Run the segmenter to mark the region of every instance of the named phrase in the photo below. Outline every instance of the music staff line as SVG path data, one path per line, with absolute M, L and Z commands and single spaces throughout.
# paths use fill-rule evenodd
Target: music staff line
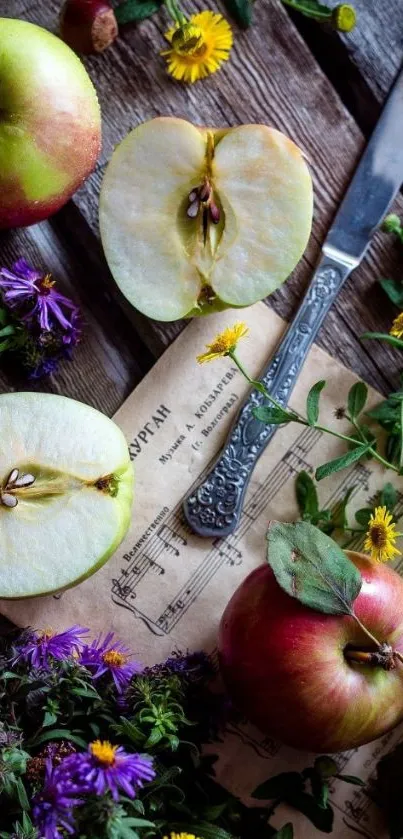
M 129 609 L 147 625 L 152 633 L 162 635 L 170 633 L 224 564 L 234 565 L 242 563 L 242 555 L 238 544 L 262 513 L 269 503 L 283 487 L 287 481 L 303 469 L 312 473 L 312 468 L 305 458 L 321 438 L 321 432 L 313 428 L 305 429 L 268 475 L 263 483 L 254 492 L 245 506 L 237 530 L 224 540 L 215 539 L 203 560 L 157 618 L 144 614 L 134 602 L 137 598 L 136 587 L 149 570 L 164 571 L 158 560 L 165 548 L 172 553 L 172 542 L 161 536 L 161 530 L 165 529 L 176 542 L 186 545 L 189 531 L 184 525 L 182 517 L 182 499 L 175 507 L 162 527 L 148 540 L 145 553 L 131 561 L 127 569 L 122 569 L 122 576 L 113 582 L 112 595 L 115 603 Z M 333 506 L 340 502 L 348 489 L 355 487 L 352 494 L 358 492 L 363 485 L 368 488 L 369 471 L 359 464 L 345 477 L 340 485 L 328 499 L 327 506 Z M 179 549 L 174 546 L 175 556 L 179 556 Z M 199 483 L 201 476 L 194 481 L 194 486 Z M 204 470 L 206 474 L 209 466 Z
M 143 619 L 150 629 L 158 634 L 165 634 L 171 631 L 185 609 L 189 608 L 221 566 L 226 563 L 234 565 L 241 562 L 242 556 L 237 544 L 265 508 L 270 500 L 277 494 L 287 480 L 303 468 L 312 472 L 312 468 L 304 458 L 321 437 L 321 432 L 310 428 L 303 431 L 294 444 L 293 448 L 287 452 L 247 502 L 237 531 L 225 540 L 215 539 L 208 554 L 183 587 L 156 620 L 145 614 L 134 603 L 137 595 L 135 589 L 148 570 L 152 568 L 151 563 L 159 566 L 158 560 L 166 546 L 159 530 L 147 541 L 144 553 L 131 561 L 118 580 L 113 581 L 113 598 L 118 604 L 130 609 Z M 167 528 L 185 543 L 189 530 L 182 525 L 182 499 L 171 512 L 163 526 Z M 197 476 L 194 486 L 199 483 L 201 476 Z M 207 474 L 210 464 L 203 471 Z

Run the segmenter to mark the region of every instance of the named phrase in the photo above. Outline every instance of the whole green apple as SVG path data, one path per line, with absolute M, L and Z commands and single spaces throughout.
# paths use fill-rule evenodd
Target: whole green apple
M 100 153 L 101 139 L 100 110 L 95 90 L 85 68 L 71 49 L 57 37 L 32 23 L 8 18 L 0 18 L 0 229 L 36 223 L 58 210 L 72 195 L 93 169 Z
M 114 422 L 95 409 L 74 400 L 57 395 L 29 392 L 0 395 L 0 533 L 2 548 L 0 559 L 0 598 L 13 599 L 32 597 L 65 589 L 87 578 L 105 563 L 121 542 L 130 524 L 133 493 L 133 470 L 126 441 L 122 432 Z
M 335 752 L 357 747 L 382 735 L 403 719 L 403 664 L 397 661 L 393 670 L 365 663 L 366 655 L 373 648 L 367 636 L 352 617 L 324 614 L 309 608 L 280 589 L 270 565 L 264 565 L 253 571 L 238 588 L 224 611 L 219 631 L 219 651 L 222 674 L 235 703 L 265 734 L 275 737 L 296 748 L 320 752 Z M 394 650 L 403 653 L 403 581 L 395 571 L 358 553 L 346 552 L 362 575 L 362 588 L 354 604 L 354 612 L 365 627 L 378 639 L 391 645 Z

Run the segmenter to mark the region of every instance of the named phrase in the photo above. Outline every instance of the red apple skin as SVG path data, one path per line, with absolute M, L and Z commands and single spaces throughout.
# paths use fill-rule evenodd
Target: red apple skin
M 82 63 L 71 49 L 58 38 L 40 27 L 24 21 L 0 17 L 0 228 L 6 228 L 29 225 L 42 220 L 58 210 L 72 195 L 91 172 L 99 156 L 101 145 L 101 122 L 99 105 L 94 87 Z
M 118 34 L 118 25 L 111 5 L 105 0 L 67 0 L 62 10 L 60 21 L 60 34 L 63 40 L 73 49 L 79 53 L 90 54 L 101 52 L 113 43 Z
M 403 664 L 398 663 L 395 670 L 389 671 L 347 661 L 344 655 L 345 645 L 352 644 L 368 650 L 372 644 L 352 617 L 326 615 L 304 606 L 281 590 L 269 565 L 263 565 L 249 574 L 228 603 L 221 620 L 218 644 L 221 670 L 228 690 L 236 706 L 267 735 L 274 737 L 295 748 L 317 752 L 336 752 L 357 747 L 382 735 L 403 719 Z M 354 604 L 355 614 L 377 639 L 390 643 L 393 648 L 403 653 L 403 581 L 393 569 L 375 562 L 361 554 L 346 552 L 360 570 L 363 580 L 362 589 Z

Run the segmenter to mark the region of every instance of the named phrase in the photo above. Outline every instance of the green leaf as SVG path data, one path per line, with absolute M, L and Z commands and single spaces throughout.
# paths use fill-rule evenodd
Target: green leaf
M 307 397 L 306 411 L 307 413 L 307 420 L 309 425 L 313 426 L 317 423 L 319 415 L 319 401 L 321 392 L 326 384 L 326 380 L 322 380 L 315 383 L 310 390 Z
M 343 774 L 336 774 L 335 777 L 340 780 L 342 780 L 347 783 L 358 786 L 365 787 L 367 783 L 360 778 L 356 776 L 347 775 Z
M 331 474 L 341 470 L 351 465 L 359 460 L 368 452 L 371 447 L 371 442 L 362 446 L 358 446 L 340 457 L 326 463 L 317 468 L 315 475 L 317 481 L 320 481 Z
M 148 827 L 155 828 L 155 823 L 147 820 L 135 817 L 125 817 L 122 823 L 127 827 Z
M 252 793 L 252 797 L 260 800 L 277 799 L 285 800 L 291 792 L 303 790 L 304 786 L 304 782 L 300 773 L 296 772 L 284 772 L 270 778 L 259 785 Z
M 225 6 L 228 12 L 231 16 L 241 28 L 246 29 L 251 25 L 252 19 L 252 4 L 251 0 L 224 0 Z
M 293 827 L 292 823 L 287 823 L 278 831 L 273 835 L 273 839 L 293 839 L 294 835 Z
M 351 388 L 348 395 L 348 409 L 350 416 L 353 420 L 357 418 L 365 406 L 368 394 L 368 389 L 364 382 L 358 380 Z
M 403 309 L 403 286 L 402 282 L 396 279 L 390 278 L 383 278 L 379 280 L 381 286 L 390 299 L 398 308 Z
M 403 349 L 403 340 L 397 338 L 387 333 L 372 332 L 368 332 L 361 335 L 361 339 L 374 339 L 381 340 L 392 345 L 401 349 Z
M 0 337 L 3 338 L 7 337 L 11 335 L 15 334 L 15 327 L 12 325 L 6 325 L 5 327 L 0 330 Z
M 30 748 L 52 740 L 63 739 L 71 741 L 85 750 L 88 748 L 88 743 L 82 738 L 65 729 L 54 729 L 41 734 L 29 743 Z
M 42 724 L 43 727 L 48 727 L 55 724 L 56 723 L 58 718 L 56 714 L 50 711 L 46 711 L 44 715 L 44 718 Z
M 351 496 L 357 486 L 353 485 L 355 486 L 350 487 L 342 500 L 336 506 L 333 515 L 333 523 L 334 527 L 343 530 L 345 529 L 348 523 L 346 513 L 346 509 Z
M 125 2 L 119 4 L 114 10 L 115 15 L 118 25 L 123 25 L 134 22 L 139 22 L 150 17 L 158 11 L 162 5 L 162 0 L 125 0 Z
M 387 458 L 390 462 L 395 464 L 400 463 L 401 453 L 402 449 L 401 444 L 400 434 L 390 434 L 387 439 L 385 447 L 385 451 Z
M 332 833 L 334 816 L 332 808 L 328 806 L 324 809 L 310 794 L 301 791 L 287 801 L 307 817 L 317 829 L 325 833 Z
M 23 811 L 30 811 L 30 805 L 24 785 L 21 779 L 19 778 L 16 783 L 16 787 L 18 799 L 20 806 Z
M 325 614 L 352 615 L 352 604 L 360 592 L 362 581 L 360 573 L 336 542 L 308 522 L 296 522 L 292 524 L 273 521 L 269 526 L 267 537 L 268 543 L 268 562 L 274 573 L 278 583 L 285 592 L 305 605 Z
M 318 497 L 315 485 L 313 480 L 307 472 L 303 470 L 297 476 L 295 484 L 296 496 L 299 509 L 302 518 L 309 520 L 317 516 L 319 509 Z
M 255 418 L 268 425 L 284 424 L 296 419 L 295 415 L 274 406 L 261 406 L 253 409 L 252 412 Z
M 356 511 L 355 516 L 356 521 L 363 527 L 367 528 L 369 523 L 370 518 L 373 512 L 372 508 L 362 508 Z
M 315 759 L 314 764 L 314 771 L 323 779 L 328 779 L 336 775 L 338 769 L 337 764 L 333 758 L 327 755 L 323 755 Z
M 230 833 L 214 824 L 203 821 L 196 823 L 182 823 L 170 825 L 170 828 L 175 831 L 189 833 L 201 839 L 233 839 L 233 834 Z
M 396 505 L 398 500 L 397 496 L 397 492 L 394 486 L 389 482 L 381 489 L 380 498 L 380 506 L 386 506 L 389 512 L 392 512 Z

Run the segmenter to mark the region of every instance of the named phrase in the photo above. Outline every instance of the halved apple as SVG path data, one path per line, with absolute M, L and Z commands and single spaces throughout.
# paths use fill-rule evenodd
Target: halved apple
M 244 125 L 231 129 L 209 129 L 196 127 L 185 120 L 167 117 L 154 119 L 135 128 L 116 149 L 106 171 L 100 196 L 100 228 L 105 254 L 114 278 L 126 298 L 140 311 L 153 318 L 168 321 L 229 307 L 248 306 L 270 294 L 289 276 L 305 249 L 311 229 L 313 200 L 311 176 L 300 149 L 282 133 L 264 125 Z
M 58 395 L 30 393 L 11 393 L 0 396 L 0 434 L 1 438 L 0 463 L 0 598 L 23 598 L 58 591 L 71 586 L 95 572 L 110 556 L 120 543 L 129 525 L 133 490 L 133 472 L 125 439 L 119 428 L 108 418 L 89 406 Z

